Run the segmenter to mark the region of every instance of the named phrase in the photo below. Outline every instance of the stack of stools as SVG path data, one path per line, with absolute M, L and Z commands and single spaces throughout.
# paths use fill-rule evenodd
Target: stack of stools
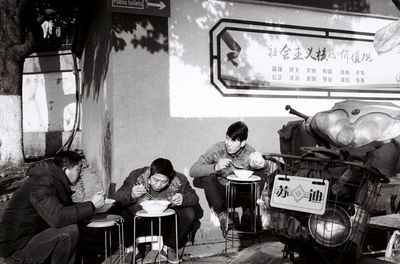
M 86 227 L 93 228 L 104 228 L 104 238 L 105 262 L 108 260 L 110 264 L 112 264 L 112 241 L 111 232 L 113 227 L 118 227 L 118 243 L 119 241 L 118 249 L 119 263 L 121 264 L 125 262 L 124 257 L 124 218 L 118 215 L 108 214 L 99 214 L 92 217 Z

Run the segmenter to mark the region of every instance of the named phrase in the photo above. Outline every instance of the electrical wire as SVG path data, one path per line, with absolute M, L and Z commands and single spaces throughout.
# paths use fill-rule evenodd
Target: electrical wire
M 81 107 L 80 84 L 79 72 L 77 60 L 76 55 L 71 51 L 72 56 L 73 60 L 73 73 L 75 76 L 75 82 L 76 90 L 75 94 L 76 104 L 75 114 L 73 127 L 71 131 L 71 133 L 69 137 L 64 144 L 57 152 L 58 153 L 61 151 L 70 149 L 77 132 L 79 130 L 80 126 Z

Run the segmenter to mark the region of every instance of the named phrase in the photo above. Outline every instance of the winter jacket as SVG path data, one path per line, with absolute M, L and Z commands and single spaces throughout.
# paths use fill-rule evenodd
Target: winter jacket
M 9 257 L 16 250 L 25 246 L 32 237 L 50 227 L 58 228 L 79 222 L 78 221 L 90 216 L 94 214 L 94 208 L 91 202 L 73 203 L 71 197 L 72 193 L 68 179 L 62 169 L 55 164 L 52 160 L 48 160 L 36 164 L 29 168 L 26 174 L 27 178 L 23 185 L 14 193 L 5 210 L 0 225 L 0 257 Z
M 116 201 L 116 207 L 123 208 L 127 208 L 130 212 L 133 217 L 136 212 L 142 209 L 139 203 L 143 200 L 147 199 L 144 194 L 140 197 L 133 199 L 131 195 L 132 187 L 137 184 L 141 184 L 145 186 L 146 190 L 155 198 L 166 199 L 172 196 L 177 193 L 181 193 L 183 196 L 183 201 L 182 205 L 176 207 L 195 207 L 199 205 L 199 199 L 193 188 L 190 185 L 185 175 L 175 172 L 175 176 L 165 190 L 161 192 L 156 192 L 151 189 L 149 182 L 150 176 L 149 167 L 144 167 L 139 169 L 133 170 L 125 180 L 122 186 L 118 190 L 113 197 Z M 173 207 L 173 205 L 169 205 Z

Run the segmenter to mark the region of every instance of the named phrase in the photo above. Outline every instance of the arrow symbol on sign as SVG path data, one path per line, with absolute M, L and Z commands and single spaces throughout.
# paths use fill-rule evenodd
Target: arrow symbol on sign
M 147 2 L 147 6 L 153 7 L 157 7 L 161 10 L 165 8 L 167 6 L 163 3 L 165 2 L 159 1 L 159 3 L 155 3 Z

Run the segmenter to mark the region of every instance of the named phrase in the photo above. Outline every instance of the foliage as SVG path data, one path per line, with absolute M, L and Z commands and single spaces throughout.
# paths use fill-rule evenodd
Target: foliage
M 67 1 L 63 0 L 48 0 L 42 1 L 36 0 L 36 10 L 38 14 L 38 18 L 44 21 L 41 25 L 43 32 L 43 38 L 38 43 L 35 50 L 38 51 L 48 51 L 55 50 L 70 49 L 71 44 L 77 17 L 79 14 L 81 3 L 76 0 Z
M 267 2 L 277 2 L 281 3 L 298 5 L 314 7 L 321 8 L 337 10 L 352 12 L 369 13 L 370 9 L 369 0 L 328 0 L 330 1 L 324 0 L 260 0 Z
M 64 30 L 61 32 L 67 32 L 63 35 L 72 35 L 74 25 L 78 14 L 79 6 L 79 2 L 76 0 L 72 0 L 68 1 L 64 0 L 47 0 L 43 1 L 39 0 L 36 0 L 36 8 L 38 15 L 38 17 L 43 16 L 45 20 L 51 20 L 54 24 L 55 27 L 62 27 Z

